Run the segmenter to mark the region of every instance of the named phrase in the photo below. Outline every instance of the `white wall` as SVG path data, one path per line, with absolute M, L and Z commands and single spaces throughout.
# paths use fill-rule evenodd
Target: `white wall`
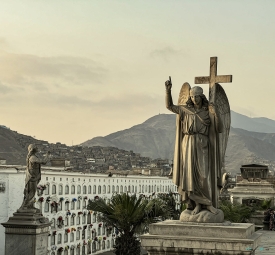
M 70 200 L 69 208 L 72 213 L 84 212 L 83 206 L 84 202 L 83 197 L 86 196 L 91 199 L 97 196 L 108 199 L 110 199 L 112 195 L 112 186 L 115 186 L 115 191 L 117 191 L 117 185 L 120 193 L 123 186 L 123 193 L 130 185 L 131 193 L 134 185 L 134 190 L 145 195 L 150 195 L 154 192 L 160 192 L 164 193 L 169 191 L 176 192 L 176 186 L 172 184 L 171 180 L 166 177 L 136 175 L 126 176 L 113 175 L 112 177 L 108 177 L 107 174 L 87 174 L 59 171 L 58 168 L 52 168 L 46 167 L 42 169 L 42 177 L 40 184 L 46 184 L 50 186 L 49 195 L 43 194 L 44 200 L 42 203 L 38 201 L 39 197 L 37 197 L 36 207 L 42 210 L 42 214 L 50 220 L 55 219 L 56 222 L 59 216 L 66 217 L 65 204 L 66 199 Z M 21 205 L 23 196 L 25 174 L 24 170 L 18 171 L 14 168 L 7 168 L 5 169 L 0 169 L 0 181 L 6 182 L 6 189 L 4 193 L 0 191 L 0 223 L 6 222 Z M 68 242 L 64 243 L 65 228 L 66 229 L 74 227 L 82 227 L 87 225 L 87 222 L 82 225 L 82 215 L 80 224 L 71 225 L 70 220 L 71 216 L 68 216 L 69 225 L 61 228 L 56 227 L 50 230 L 49 243 L 48 251 L 51 250 L 50 255 L 57 254 L 57 249 L 66 245 L 76 245 L 83 242 L 82 237 L 80 240 L 76 240 L 76 233 L 75 231 L 74 241 L 70 243 L 70 235 Z M 57 212 L 51 212 L 51 205 L 49 205 L 49 212 L 45 212 L 46 197 L 58 200 L 63 196 L 62 210 Z M 73 198 L 77 198 L 82 195 L 81 208 L 77 209 L 75 204 L 75 209 L 71 211 L 71 202 Z M 4 229 L 1 224 L 0 229 L 0 255 L 4 255 Z M 97 231 L 99 222 L 92 222 L 93 226 L 91 229 L 85 229 L 86 236 L 85 240 L 87 241 L 88 232 L 95 228 Z M 52 250 L 51 237 L 56 230 L 55 242 L 56 250 Z M 57 244 L 58 233 L 62 234 L 62 242 Z M 63 185 L 63 194 L 59 195 L 59 185 Z M 52 186 L 56 184 L 56 194 L 52 194 Z M 65 194 L 65 186 L 69 185 L 69 194 Z M 71 194 L 71 189 L 72 185 L 75 185 L 75 194 Z M 81 185 L 81 193 L 77 195 L 77 186 Z M 83 186 L 87 186 L 87 194 L 83 194 Z M 106 193 L 103 194 L 103 186 L 106 185 Z M 106 238 L 108 239 L 111 244 L 112 239 L 112 235 Z M 89 184 L 91 187 L 91 194 L 88 193 Z M 97 193 L 99 192 L 98 186 L 101 186 L 101 194 Z M 98 254 L 104 251 L 101 250 L 93 254 Z M 93 192 L 95 185 L 96 187 L 96 193 Z M 108 186 L 110 186 L 110 192 L 108 193 Z M 76 224 L 77 217 L 75 217 L 75 222 Z M 147 185 L 147 192 L 145 191 Z M 71 254 L 69 250 L 68 255 Z
M 11 168 L 4 171 L 1 168 L 0 173 L 0 182 L 5 182 L 5 184 L 6 188 L 4 192 L 0 192 L 0 223 L 6 222 L 20 206 L 22 202 L 23 196 L 25 173 L 21 171 L 21 172 L 17 171 L 15 168 Z M 0 255 L 4 255 L 4 246 L 5 248 L 4 242 L 5 238 L 4 233 L 4 228 L 1 224 L 0 227 Z

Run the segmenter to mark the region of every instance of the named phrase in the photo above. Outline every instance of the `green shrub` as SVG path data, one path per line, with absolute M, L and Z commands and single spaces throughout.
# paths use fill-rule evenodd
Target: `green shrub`
M 226 200 L 222 201 L 220 201 L 219 208 L 224 212 L 224 216 L 225 220 L 236 223 L 246 223 L 251 217 L 255 211 L 255 208 L 247 206 L 247 205 L 236 203 L 231 203 L 230 201 Z

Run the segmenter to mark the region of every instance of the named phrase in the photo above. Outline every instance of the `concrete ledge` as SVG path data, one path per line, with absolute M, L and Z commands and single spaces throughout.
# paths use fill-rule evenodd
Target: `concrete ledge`
M 249 255 L 253 253 L 259 245 L 261 233 L 255 233 L 255 228 L 253 224 L 243 224 L 237 223 L 237 224 L 226 222 L 222 224 L 202 224 L 184 223 L 177 221 L 165 221 L 159 223 L 151 224 L 149 230 L 149 234 L 143 235 L 141 237 L 141 245 L 147 250 L 149 255 L 162 255 L 183 254 L 194 255 L 198 254 L 202 255 L 204 254 L 211 255 L 209 254 L 230 255 Z
M 249 238 L 255 231 L 255 225 L 250 223 L 243 223 L 245 224 L 237 223 L 232 223 L 228 222 L 220 223 L 189 223 L 181 222 L 173 220 L 167 220 L 167 221 L 151 224 L 149 228 L 149 233 L 153 235 L 181 236 L 185 236 L 186 235 L 190 236 L 211 237 L 218 237 L 238 239 L 239 238 Z M 201 230 L 203 226 L 203 232 Z
M 43 216 L 42 215 L 41 213 L 27 213 L 15 212 L 12 217 L 10 217 L 8 221 L 1 224 L 6 228 L 41 228 L 41 226 L 50 226 L 49 220 Z

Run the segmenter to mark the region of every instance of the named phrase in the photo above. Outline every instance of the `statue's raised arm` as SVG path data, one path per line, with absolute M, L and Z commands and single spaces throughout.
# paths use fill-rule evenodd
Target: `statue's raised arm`
M 166 91 L 166 108 L 171 111 L 175 113 L 179 114 L 180 109 L 179 106 L 182 105 L 186 105 L 187 100 L 188 102 L 191 87 L 190 87 L 189 83 L 185 83 L 183 84 L 179 94 L 178 103 L 178 105 L 174 105 L 173 102 L 171 92 L 172 85 L 171 76 L 169 76 L 169 81 L 168 79 L 165 83 Z

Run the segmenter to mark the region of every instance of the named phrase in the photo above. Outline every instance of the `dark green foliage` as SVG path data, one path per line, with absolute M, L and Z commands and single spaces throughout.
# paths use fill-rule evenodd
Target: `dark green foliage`
M 117 255 L 134 255 L 139 253 L 133 253 L 137 246 L 140 248 L 140 244 L 137 238 L 137 234 L 147 233 L 149 224 L 169 218 L 171 218 L 172 212 L 171 210 L 164 201 L 158 198 L 148 199 L 142 195 L 138 197 L 135 194 L 131 195 L 127 193 L 113 195 L 109 204 L 107 204 L 105 200 L 99 198 L 89 202 L 88 209 L 99 212 L 99 219 L 104 222 L 106 226 L 111 226 L 117 229 L 119 234 L 116 240 L 115 251 Z M 129 250 L 129 254 L 125 250 Z
M 168 193 L 160 193 L 158 194 L 158 198 L 159 198 L 165 202 L 168 208 L 170 208 L 171 212 L 171 218 L 174 220 L 179 220 L 180 215 L 182 211 L 186 209 L 185 204 L 181 202 L 180 203 L 177 207 L 176 196 L 179 196 L 179 194 L 170 192 Z M 179 207 L 179 209 L 175 209 L 178 207 Z
M 222 200 L 224 201 L 220 201 L 220 209 L 224 212 L 224 216 L 225 220 L 237 223 L 243 223 L 247 222 L 255 211 L 255 208 L 251 207 L 249 207 L 243 204 L 233 203 L 227 200 Z
M 271 208 L 271 206 L 272 200 L 270 199 L 265 199 L 267 200 L 263 200 L 259 209 L 258 207 L 257 209 L 262 210 L 266 210 L 270 208 Z
M 126 235 L 121 235 L 116 238 L 116 243 L 114 247 L 115 249 L 115 254 L 118 255 L 140 255 L 140 244 L 139 240 L 135 237 L 125 236 Z

